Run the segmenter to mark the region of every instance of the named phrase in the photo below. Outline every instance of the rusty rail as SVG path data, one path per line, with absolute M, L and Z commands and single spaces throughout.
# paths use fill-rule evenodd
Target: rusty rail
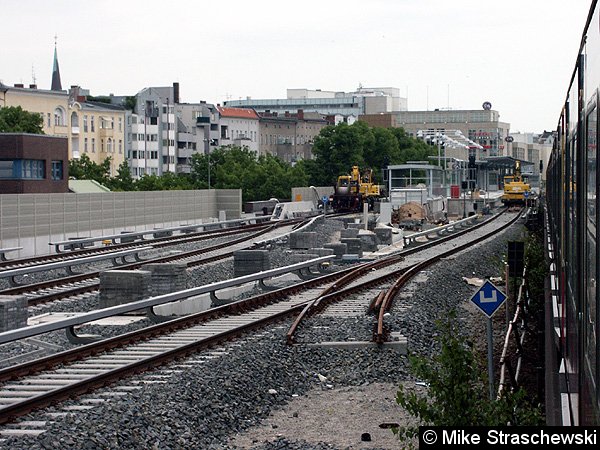
M 399 262 L 403 259 L 403 255 L 394 255 L 389 257 L 363 264 L 347 273 L 334 284 L 326 289 L 315 299 L 306 305 L 291 326 L 286 335 L 286 340 L 288 345 L 294 345 L 294 336 L 300 325 L 307 317 L 319 311 L 328 304 L 334 301 L 337 297 L 333 294 L 339 291 L 343 287 L 362 276 L 363 274 L 372 270 L 376 270 L 382 267 Z
M 506 379 L 506 372 L 508 372 L 510 387 L 513 389 L 517 389 L 523 354 L 523 345 L 525 338 L 527 329 L 524 314 L 524 295 L 526 284 L 526 272 L 527 268 L 525 268 L 522 277 L 522 281 L 518 290 L 515 313 L 512 320 L 510 322 L 505 336 L 503 349 L 499 363 L 501 367 L 498 394 L 498 399 L 501 395 L 507 383 Z M 508 353 L 511 335 L 514 336 L 517 349 L 517 360 L 516 365 L 513 369 Z M 523 332 L 519 334 L 519 328 L 522 328 Z
M 464 244 L 453 248 L 447 251 L 437 255 L 414 266 L 399 278 L 386 293 L 382 300 L 378 315 L 377 327 L 373 337 L 374 341 L 380 344 L 386 341 L 384 317 L 385 313 L 391 308 L 394 299 L 401 287 L 405 285 L 409 280 L 425 268 L 433 264 L 441 259 L 468 248 L 490 237 L 500 231 L 512 225 L 520 218 L 522 214 L 518 214 L 514 219 L 508 222 L 501 227 Z M 484 225 L 480 223 L 478 226 Z

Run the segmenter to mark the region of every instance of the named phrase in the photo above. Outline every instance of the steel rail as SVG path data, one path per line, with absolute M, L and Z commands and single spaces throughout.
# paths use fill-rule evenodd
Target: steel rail
M 510 221 L 499 228 L 494 230 L 464 244 L 460 245 L 417 264 L 399 278 L 385 294 L 381 301 L 381 305 L 378 312 L 377 328 L 373 338 L 374 342 L 381 344 L 385 342 L 387 337 L 385 331 L 384 315 L 391 307 L 394 299 L 400 289 L 413 277 L 425 268 L 437 262 L 441 259 L 466 249 L 490 237 L 515 223 L 521 217 L 523 210 Z M 483 226 L 486 222 L 471 228 Z
M 253 224 L 217 230 L 211 230 L 152 239 L 141 240 L 134 242 L 121 243 L 103 247 L 96 247 L 70 251 L 27 258 L 5 260 L 0 260 L 0 268 L 25 267 L 35 266 L 38 264 L 45 264 L 52 261 L 63 261 L 99 254 L 108 253 L 124 249 L 140 247 L 151 245 L 156 248 L 158 248 L 185 243 L 205 240 L 213 238 L 217 236 L 225 236 L 239 233 L 271 225 L 271 224 L 260 223 L 262 224 Z M 122 235 L 125 239 L 128 235 Z
M 286 297 L 297 292 L 334 281 L 344 275 L 336 272 L 291 286 L 187 316 L 178 318 L 170 321 L 86 345 L 12 367 L 0 370 L 0 383 L 32 375 L 93 356 L 97 356 L 115 349 L 122 349 L 129 345 L 167 334 L 224 317 L 234 316 L 279 302 Z M 304 308 L 306 302 L 300 302 L 295 306 L 228 331 L 216 334 L 206 339 L 124 366 L 71 385 L 0 408 L 0 423 L 5 423 L 16 417 L 63 399 L 90 391 L 133 373 L 161 365 L 168 361 L 184 356 L 223 341 L 229 340 L 251 329 L 257 328 L 295 314 Z
M 286 340 L 289 345 L 293 345 L 295 341 L 294 337 L 301 324 L 310 316 L 320 311 L 327 305 L 337 300 L 341 299 L 341 295 L 333 295 L 334 291 L 356 279 L 367 271 L 379 269 L 381 267 L 398 262 L 393 258 L 401 258 L 444 243 L 485 225 L 495 220 L 507 210 L 503 209 L 501 212 L 482 222 L 460 230 L 454 232 L 438 239 L 425 243 L 421 243 L 417 241 L 418 245 L 412 246 L 373 263 L 366 263 L 350 272 L 335 284 L 322 293 L 319 297 L 315 299 L 309 304 L 305 308 L 296 319 L 286 334 Z M 374 282 L 383 282 L 399 274 L 404 274 L 407 269 L 405 268 L 384 275 L 370 283 L 364 285 L 365 288 L 376 283 Z M 383 298 L 383 292 L 373 300 L 369 309 L 371 311 L 379 306 Z M 358 287 L 351 292 L 356 292 L 362 289 Z M 350 293 L 348 290 L 343 292 Z
M 295 344 L 295 334 L 301 323 L 308 317 L 318 312 L 327 304 L 339 298 L 340 295 L 357 291 L 364 288 L 366 284 L 362 284 L 353 289 L 348 289 L 341 291 L 340 289 L 372 270 L 376 270 L 382 267 L 399 262 L 404 258 L 400 255 L 395 255 L 363 264 L 358 267 L 351 270 L 338 280 L 337 282 L 326 289 L 316 298 L 309 302 L 294 321 L 286 334 L 286 341 L 289 346 Z M 388 275 L 392 276 L 397 272 L 394 272 Z
M 200 249 L 178 254 L 153 258 L 130 264 L 118 266 L 120 270 L 135 270 L 146 264 L 171 262 L 223 249 L 229 246 L 236 245 L 245 241 L 249 241 L 270 231 L 277 227 L 282 226 L 287 224 L 273 224 L 256 232 L 250 236 L 246 236 L 224 243 Z M 52 287 L 62 286 L 66 284 L 84 281 L 99 277 L 101 271 L 94 271 L 83 274 L 71 276 L 48 281 L 11 288 L 0 291 L 0 295 L 16 295 Z M 87 286 L 72 289 L 42 297 L 30 300 L 30 304 L 38 304 L 64 298 L 70 296 L 93 291 L 98 289 L 99 281 Z M 196 261 L 189 262 L 188 266 L 195 266 L 215 261 L 229 257 L 233 254 L 232 251 L 222 255 L 218 255 Z

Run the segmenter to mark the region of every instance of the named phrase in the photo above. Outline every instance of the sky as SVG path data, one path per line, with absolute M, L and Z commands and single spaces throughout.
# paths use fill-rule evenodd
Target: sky
M 351 92 L 359 87 L 396 87 L 408 101 L 408 110 L 459 109 L 479 109 L 486 100 L 500 113 L 500 121 L 511 123 L 511 131 L 532 132 L 555 129 L 574 66 L 591 0 L 338 0 L 293 2 L 281 0 L 177 0 L 170 2 L 151 0 L 105 0 L 101 2 L 56 0 L 0 0 L 1 17 L 0 80 L 6 85 L 36 83 L 40 89 L 50 89 L 55 35 L 63 89 L 75 84 L 90 90 L 91 95 L 133 95 L 146 87 L 180 84 L 180 101 L 191 103 L 202 101 L 223 104 L 225 100 L 285 98 L 288 87 Z

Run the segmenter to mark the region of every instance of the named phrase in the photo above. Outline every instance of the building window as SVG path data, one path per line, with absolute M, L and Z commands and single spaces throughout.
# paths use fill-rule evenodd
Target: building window
M 65 124 L 65 115 L 64 111 L 61 107 L 57 107 L 54 111 L 54 125 L 57 126 L 64 126 Z
M 51 114 L 49 113 L 47 113 L 47 127 L 50 128 L 51 126 Z
M 122 140 L 119 140 L 118 148 L 119 154 L 122 154 Z
M 91 152 L 94 153 L 95 153 L 96 149 L 95 142 L 95 138 L 92 138 L 91 141 Z M 93 122 L 93 117 L 92 119 L 92 124 Z
M 119 117 L 118 122 L 118 128 L 119 132 L 122 132 L 122 127 L 123 123 L 121 122 L 123 122 L 121 117 Z
M 51 176 L 52 180 L 62 180 L 63 178 L 63 161 L 57 161 L 53 160 L 52 163 L 52 174 Z
M 88 151 L 88 138 L 86 138 L 88 137 L 84 138 L 84 152 L 87 153 Z
M 113 151 L 112 140 L 113 139 L 109 138 L 107 140 L 107 153 L 112 153 Z
M 84 132 L 88 132 L 88 120 L 87 122 L 88 117 L 89 116 L 85 115 L 83 117 L 83 130 Z
M 90 120 L 91 120 L 90 124 L 91 132 L 95 132 L 95 117 L 93 116 L 92 115 Z
M 45 171 L 45 160 L 39 160 L 15 159 L 13 160 L 0 160 L 0 179 L 44 179 Z
M 13 160 L 0 160 L 0 179 L 9 179 L 14 177 L 13 174 L 13 168 L 14 164 Z

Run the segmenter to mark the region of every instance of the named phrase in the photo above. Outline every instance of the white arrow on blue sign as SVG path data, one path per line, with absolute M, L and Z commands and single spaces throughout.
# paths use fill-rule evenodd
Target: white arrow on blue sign
M 327 204 L 329 200 L 330 199 L 326 196 L 323 196 L 322 198 L 322 202 L 325 204 Z
M 475 294 L 471 297 L 471 301 L 477 306 L 489 317 L 490 319 L 495 312 L 505 301 L 507 297 L 504 293 L 495 287 L 490 281 L 486 281 Z

